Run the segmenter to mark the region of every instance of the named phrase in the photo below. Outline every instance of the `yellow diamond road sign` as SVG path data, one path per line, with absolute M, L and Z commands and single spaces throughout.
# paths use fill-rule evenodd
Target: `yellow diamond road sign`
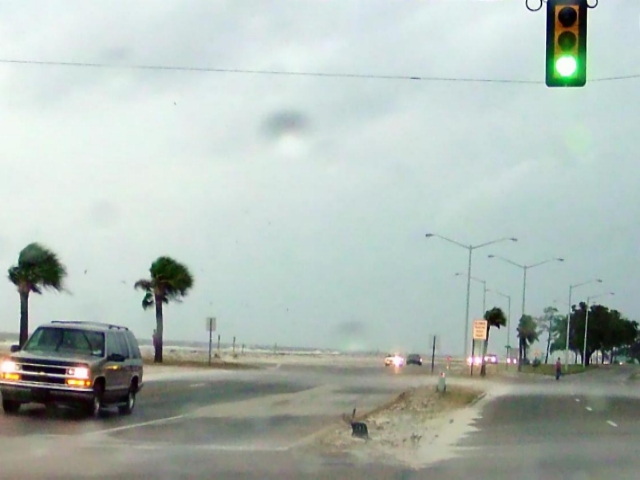
M 485 320 L 475 320 L 473 323 L 473 340 L 485 340 L 487 336 L 487 330 L 488 322 Z

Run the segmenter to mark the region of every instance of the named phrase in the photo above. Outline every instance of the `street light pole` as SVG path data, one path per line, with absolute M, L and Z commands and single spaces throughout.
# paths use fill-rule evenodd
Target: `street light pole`
M 615 292 L 606 292 L 604 293 L 587 297 L 586 305 L 585 324 L 585 328 L 583 348 L 583 366 L 586 368 L 587 361 L 586 358 L 587 342 L 588 334 L 588 324 L 590 304 L 591 300 L 599 297 L 611 295 L 615 295 Z
M 523 271 L 523 281 L 522 304 L 522 316 L 526 315 L 525 314 L 526 298 L 527 276 L 527 272 L 529 269 L 537 267 L 548 263 L 555 262 L 564 262 L 564 258 L 554 257 L 534 264 L 526 265 L 519 264 L 501 256 L 492 254 L 487 257 L 490 258 L 494 258 L 522 269 Z
M 573 289 L 586 285 L 594 283 L 602 283 L 602 279 L 594 279 L 577 284 L 571 285 L 569 288 L 569 300 L 568 304 L 567 327 L 566 335 L 565 358 L 565 369 L 568 364 L 569 358 L 569 347 L 570 327 L 572 308 L 572 295 Z M 576 355 L 576 363 L 577 361 L 577 353 Z
M 427 233 L 424 237 L 429 238 L 435 237 L 468 250 L 467 286 L 465 316 L 464 347 L 464 352 L 465 358 L 468 358 L 469 352 L 469 318 L 470 296 L 471 275 L 472 267 L 472 255 L 474 250 L 505 241 L 517 242 L 516 237 L 504 237 L 480 244 L 474 245 L 466 245 L 455 240 L 433 233 Z
M 487 281 L 473 276 L 467 276 L 467 278 L 483 284 L 483 308 L 482 306 L 483 316 L 486 311 L 486 294 L 489 290 L 487 287 Z M 464 274 L 460 272 L 459 272 L 455 274 L 455 276 L 460 276 Z
M 522 316 L 526 315 L 525 314 L 526 293 L 527 279 L 527 271 L 529 267 L 527 266 L 523 266 L 523 283 L 522 304 Z

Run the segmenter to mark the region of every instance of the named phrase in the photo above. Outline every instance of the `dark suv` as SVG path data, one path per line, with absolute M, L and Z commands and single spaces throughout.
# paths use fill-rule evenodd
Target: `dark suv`
M 121 414 L 130 414 L 134 409 L 136 397 L 143 384 L 143 364 L 137 340 L 131 331 L 125 327 L 99 323 L 67 321 L 54 321 L 36 329 L 21 350 L 17 345 L 11 347 L 11 355 L 0 365 L 0 390 L 4 412 L 8 414 L 16 413 L 24 403 L 61 404 L 81 407 L 91 416 L 97 417 L 102 409 L 109 406 L 117 406 Z
M 423 360 L 421 356 L 418 354 L 411 354 L 407 356 L 406 360 L 406 364 L 409 365 L 417 365 L 421 366 L 423 364 Z

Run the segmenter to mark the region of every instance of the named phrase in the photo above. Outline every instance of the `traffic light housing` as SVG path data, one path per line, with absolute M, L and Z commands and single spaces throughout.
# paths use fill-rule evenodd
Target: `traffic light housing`
M 547 40 L 546 63 L 546 86 L 551 87 L 583 87 L 586 83 L 587 53 L 587 15 L 588 7 L 587 0 L 547 0 Z

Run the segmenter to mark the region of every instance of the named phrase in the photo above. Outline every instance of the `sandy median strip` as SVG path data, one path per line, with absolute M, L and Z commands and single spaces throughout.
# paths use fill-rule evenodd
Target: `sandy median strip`
M 474 429 L 468 426 L 478 414 L 478 408 L 472 403 L 484 393 L 480 390 L 463 386 L 449 385 L 447 392 L 443 394 L 436 392 L 433 386 L 416 388 L 406 392 L 385 409 L 375 411 L 364 420 L 368 427 L 370 439 L 367 441 L 352 437 L 351 428 L 346 422 L 318 438 L 314 443 L 305 447 L 317 453 L 329 455 L 350 455 L 365 462 L 378 461 L 389 463 L 397 463 L 417 468 L 438 460 L 449 458 L 452 454 L 451 445 L 464 434 Z

